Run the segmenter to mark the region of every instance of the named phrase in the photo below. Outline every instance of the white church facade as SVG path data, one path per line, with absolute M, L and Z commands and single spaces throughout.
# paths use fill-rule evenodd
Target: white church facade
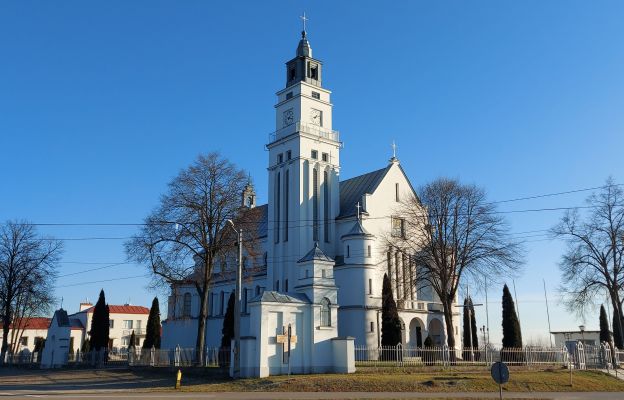
M 241 334 L 241 365 L 254 366 L 244 375 L 255 376 L 284 373 L 286 349 L 280 341 L 283 328 L 290 325 L 298 339 L 289 354 L 292 373 L 343 371 L 335 366 L 353 344 L 377 347 L 381 342 L 381 293 L 384 273 L 390 277 L 403 328 L 402 341 L 405 346 L 421 347 L 427 335 L 437 344 L 445 344 L 446 338 L 442 305 L 430 286 L 416 290 L 415 266 L 410 254 L 403 253 L 389 246 L 389 237 L 403 234 L 404 220 L 400 216 L 401 201 L 416 194 L 398 159 L 394 156 L 380 169 L 345 180 L 340 178 L 340 154 L 342 143 L 338 132 L 333 130 L 331 92 L 323 86 L 323 63 L 314 58 L 304 30 L 294 58 L 286 63 L 286 87 L 277 92 L 276 129 L 266 146 L 268 150 L 269 197 L 267 204 L 256 206 L 256 196 L 250 184 L 242 195 L 242 205 L 255 223 L 256 255 L 244 257 Z M 195 347 L 200 298 L 193 284 L 181 282 L 172 286 L 167 317 L 163 324 L 162 347 Z M 217 347 L 221 341 L 221 331 L 229 297 L 235 288 L 236 259 L 225 260 L 215 269 L 209 302 L 209 313 L 206 331 L 206 346 Z M 453 316 L 455 326 L 459 326 L 459 312 Z

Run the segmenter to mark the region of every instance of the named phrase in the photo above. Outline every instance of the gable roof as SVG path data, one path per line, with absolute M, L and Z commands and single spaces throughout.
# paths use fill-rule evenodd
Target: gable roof
M 32 317 L 30 318 L 24 318 L 15 320 L 14 322 L 10 324 L 10 329 L 33 329 L 31 330 L 37 329 L 41 330 L 48 329 L 52 318 L 40 317 Z
M 340 213 L 337 217 L 337 219 L 345 218 L 355 216 L 357 212 L 356 208 L 356 204 L 361 201 L 364 194 L 373 194 L 377 188 L 393 165 L 396 164 L 401 172 L 404 176 L 412 192 L 417 196 L 416 192 L 413 187 L 407 175 L 398 161 L 390 163 L 384 168 L 345 180 L 340 182 Z M 361 211 L 366 213 L 366 210 Z
M 367 193 L 372 194 L 385 176 L 393 164 L 390 164 L 384 168 L 345 180 L 340 182 L 340 213 L 337 218 L 345 218 L 351 216 L 356 215 L 356 204 L 361 201 L 363 195 Z

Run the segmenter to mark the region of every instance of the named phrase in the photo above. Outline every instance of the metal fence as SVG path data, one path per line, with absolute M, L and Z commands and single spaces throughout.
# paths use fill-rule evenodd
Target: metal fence
M 180 348 L 179 346 L 174 349 L 137 349 L 128 353 L 128 366 L 151 366 L 155 367 L 170 366 L 174 367 L 183 366 L 195 366 L 198 360 L 196 348 Z M 203 366 L 208 367 L 220 367 L 225 368 L 229 367 L 230 361 L 230 348 L 204 348 L 204 357 Z
M 455 350 L 445 346 L 424 347 L 390 346 L 373 347 L 361 346 L 355 346 L 355 362 L 357 367 L 441 367 L 445 368 L 457 366 L 489 366 L 498 361 L 503 361 L 512 366 L 531 368 L 548 367 L 570 367 L 580 369 L 606 369 L 624 365 L 624 351 L 618 350 L 613 353 L 610 346 L 606 343 L 599 346 L 584 346 L 579 342 L 575 348 L 569 351 L 566 347 L 557 348 L 528 346 L 521 348 L 498 348 L 491 346 L 469 349 Z

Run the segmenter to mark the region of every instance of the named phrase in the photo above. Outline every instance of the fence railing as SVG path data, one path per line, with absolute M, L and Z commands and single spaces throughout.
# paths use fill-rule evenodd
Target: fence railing
M 489 366 L 498 361 L 503 361 L 513 366 L 523 366 L 527 368 L 545 366 L 560 366 L 581 369 L 604 369 L 624 365 L 624 351 L 616 350 L 614 354 L 608 344 L 598 346 L 584 346 L 579 342 L 575 348 L 570 351 L 565 347 L 558 348 L 529 346 L 521 348 L 498 348 L 490 346 L 471 349 L 454 350 L 446 346 L 423 347 L 393 346 L 370 347 L 364 346 L 355 346 L 355 362 L 357 367 L 418 367 L 437 366 L 441 367 L 462 366 Z
M 181 348 L 179 346 L 173 349 L 138 349 L 128 352 L 128 366 L 170 366 L 174 367 L 183 366 L 192 366 L 196 365 L 198 360 L 196 348 Z M 204 351 L 204 357 L 203 366 L 208 367 L 229 367 L 230 359 L 230 349 L 226 348 L 206 348 Z

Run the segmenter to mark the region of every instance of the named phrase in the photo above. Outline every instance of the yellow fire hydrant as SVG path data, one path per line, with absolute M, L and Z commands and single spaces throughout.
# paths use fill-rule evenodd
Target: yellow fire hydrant
M 180 368 L 177 372 L 175 387 L 175 389 L 180 389 L 181 385 L 181 381 L 182 375 Z

